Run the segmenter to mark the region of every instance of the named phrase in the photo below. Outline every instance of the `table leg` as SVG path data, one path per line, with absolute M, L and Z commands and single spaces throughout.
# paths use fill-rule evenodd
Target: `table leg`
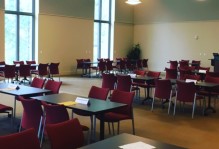
M 100 119 L 100 140 L 104 140 L 104 115 L 103 114 L 99 115 L 101 116 Z
M 14 119 L 16 116 L 16 104 L 17 96 L 15 96 L 14 101 L 13 116 Z
M 214 114 L 216 111 L 211 105 L 211 92 L 209 88 L 208 102 L 208 106 L 204 109 L 204 115 L 207 116 L 208 115 L 207 111 L 211 110 Z

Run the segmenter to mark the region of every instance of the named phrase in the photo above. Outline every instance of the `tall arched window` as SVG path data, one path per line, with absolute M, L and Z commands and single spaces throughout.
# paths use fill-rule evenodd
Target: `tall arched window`
M 112 51 L 113 43 L 113 38 L 114 24 L 115 0 L 95 0 L 95 4 L 94 27 L 94 42 L 93 59 L 96 60 L 98 59 L 96 58 L 108 58 L 112 59 L 113 57 L 113 49 Z
M 30 60 L 34 59 L 35 47 L 35 11 L 35 0 L 5 0 L 5 59 L 6 63 L 11 63 L 15 60 Z

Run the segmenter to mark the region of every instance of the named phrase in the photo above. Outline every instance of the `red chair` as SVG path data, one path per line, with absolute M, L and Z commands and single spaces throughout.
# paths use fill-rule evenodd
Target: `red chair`
M 24 61 L 13 61 L 13 64 L 16 65 L 24 65 Z
M 7 79 L 8 79 L 8 83 L 10 78 L 12 83 L 15 82 L 13 80 L 16 76 L 16 70 L 15 65 L 7 65 L 6 63 L 4 70 L 4 80 Z
M 78 69 L 83 69 L 83 61 L 85 60 L 81 59 L 76 59 L 77 63 L 76 70 L 76 74 Z
M 135 133 L 134 120 L 133 109 L 132 105 L 134 96 L 134 92 L 127 92 L 116 90 L 114 90 L 112 94 L 112 96 L 110 100 L 113 102 L 117 102 L 127 104 L 127 106 L 126 107 L 115 110 L 113 112 L 109 112 L 105 114 L 104 114 L 103 118 L 104 122 L 112 123 L 117 122 L 118 124 L 117 134 L 118 132 L 119 134 L 120 121 L 125 120 L 132 120 L 132 130 L 134 135 Z M 101 117 L 97 116 L 98 119 L 101 119 L 99 118 Z M 113 128 L 114 130 L 114 127 Z
M 219 77 L 219 72 L 213 72 L 207 71 L 206 74 L 206 76 L 217 77 Z
M 170 65 L 170 69 L 177 69 L 178 67 L 178 61 L 169 61 Z
M 179 68 L 179 79 L 181 80 L 185 80 L 185 76 L 188 75 L 192 74 L 190 69 L 187 69 Z M 185 68 L 185 67 L 184 66 L 184 68 Z
M 25 130 L 30 128 L 34 128 L 37 133 L 38 131 L 38 136 L 40 135 L 41 129 L 41 124 L 43 115 L 43 111 L 41 106 L 41 102 L 38 100 L 30 99 L 26 99 L 21 96 L 19 96 L 18 99 L 22 103 L 23 107 L 23 114 L 21 119 L 19 131 L 21 131 L 23 129 Z
M 44 84 L 46 80 L 44 79 L 39 78 L 35 77 L 34 77 L 32 81 L 30 86 L 33 87 L 39 88 L 43 88 Z
M 130 92 L 131 91 L 131 87 L 132 83 L 130 75 L 117 75 L 117 88 L 115 89 L 122 91 Z
M 38 71 L 36 65 L 36 61 L 34 60 L 30 61 L 26 61 L 26 64 L 30 65 L 31 69 L 31 74 L 35 74 L 34 75 L 38 74 Z M 33 65 L 34 65 L 34 66 L 33 67 Z
M 22 80 L 18 79 L 20 80 L 20 83 L 24 83 L 26 81 L 30 83 L 31 77 L 31 68 L 29 64 L 22 64 L 24 65 L 20 65 L 18 75 L 20 79 L 20 77 L 24 77 L 23 78 Z M 29 80 L 26 78 L 29 77 Z
M 46 93 L 49 94 L 58 94 L 61 86 L 62 85 L 62 81 L 60 82 L 52 80 L 47 80 L 46 84 L 45 85 L 44 89 L 50 90 L 53 92 L 50 93 Z
M 33 128 L 20 132 L 11 134 L 3 136 L 0 136 L 0 145 L 2 149 L 17 149 L 40 149 L 40 144 L 35 131 Z
M 59 82 L 60 80 L 59 68 L 59 64 L 61 63 L 50 63 L 49 68 L 49 73 L 50 79 L 54 80 L 53 79 L 56 74 L 59 78 Z
M 113 64 L 112 66 L 113 62 L 114 61 L 109 61 L 111 60 L 107 61 L 106 62 L 106 69 L 107 73 L 111 73 L 109 72 L 113 71 Z
M 115 89 L 116 85 L 117 78 L 116 77 L 114 74 L 107 74 L 103 73 L 102 76 L 102 88 L 108 88 L 110 92 L 110 96 L 111 95 L 111 91 Z
M 47 132 L 48 131 L 44 130 L 45 126 L 49 125 L 50 124 L 56 124 L 61 122 L 68 121 L 69 119 L 69 115 L 67 110 L 65 106 L 61 105 L 52 105 L 44 103 L 43 105 L 45 114 L 44 118 L 43 127 L 44 125 L 42 132 L 43 132 L 41 137 L 41 142 L 42 144 L 43 134 L 47 136 Z M 89 129 L 88 127 L 80 125 L 80 127 L 81 127 L 83 131 L 88 131 Z
M 173 115 L 175 116 L 176 107 L 177 101 L 184 102 L 184 103 L 189 102 L 193 104 L 192 117 L 192 118 L 194 117 L 194 113 L 196 104 L 196 100 L 198 100 L 202 98 L 197 98 L 197 93 L 196 95 L 197 89 L 194 83 L 195 82 L 186 82 L 177 80 L 176 85 L 177 83 L 176 99 L 175 97 L 174 106 L 174 111 Z
M 167 68 L 165 68 L 166 74 L 165 78 L 168 79 L 177 79 L 178 75 L 177 73 L 177 69 Z
M 13 108 L 9 106 L 2 104 L 0 104 L 0 113 L 7 113 L 9 118 L 10 117 L 13 115 Z M 11 115 L 10 113 L 11 110 Z
M 198 70 L 200 66 L 201 62 L 202 61 L 192 60 L 191 66 L 194 66 L 196 70 Z
M 159 80 L 155 80 L 155 86 L 153 98 L 151 110 L 152 112 L 154 107 L 155 98 L 161 99 L 162 103 L 162 108 L 163 106 L 166 101 L 163 101 L 164 99 L 170 102 L 169 103 L 168 113 L 169 115 L 170 104 L 172 100 L 171 101 L 173 94 L 172 89 L 172 85 L 170 80 L 166 79 L 160 80 L 162 79 L 157 79 Z
M 48 72 L 48 64 L 47 63 L 45 64 L 40 63 L 38 66 L 38 71 L 36 75 L 37 75 L 42 78 L 45 76 L 48 77 L 49 73 Z
M 180 69 L 184 69 L 188 67 L 189 67 L 189 60 L 183 60 L 179 61 L 179 67 Z
M 55 124 L 48 124 L 46 127 L 46 132 L 47 130 L 49 140 L 51 144 L 51 149 L 75 149 L 80 147 L 83 146 L 84 142 L 84 138 L 81 126 L 77 118 Z

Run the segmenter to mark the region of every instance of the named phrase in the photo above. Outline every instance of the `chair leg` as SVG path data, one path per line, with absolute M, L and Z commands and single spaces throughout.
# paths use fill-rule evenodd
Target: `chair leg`
M 173 115 L 175 116 L 176 104 L 176 100 L 177 96 L 175 99 L 174 106 L 174 110 Z
M 134 120 L 134 116 L 132 119 L 132 123 L 133 135 L 135 135 L 135 129 Z
M 115 135 L 114 128 L 114 123 L 112 121 L 112 125 L 113 135 Z
M 111 136 L 111 133 L 110 122 L 108 122 L 108 125 L 109 133 Z
M 120 128 L 120 121 L 118 121 L 117 132 L 117 136 L 119 134 Z

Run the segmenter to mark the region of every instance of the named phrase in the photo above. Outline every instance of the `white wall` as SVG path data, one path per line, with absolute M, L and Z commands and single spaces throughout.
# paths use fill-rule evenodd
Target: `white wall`
M 209 59 L 213 58 L 212 53 L 215 52 L 219 52 L 219 41 L 218 43 L 219 35 L 219 21 L 199 21 L 195 22 L 187 22 L 165 23 L 158 23 L 150 24 L 134 25 L 134 42 L 139 42 L 142 49 L 143 57 L 149 59 L 149 68 L 158 71 L 163 71 L 165 67 L 169 67 L 168 60 L 179 60 L 183 59 L 196 60 L 201 60 L 201 66 L 210 66 L 210 61 Z
M 50 15 L 40 14 L 39 19 L 39 62 L 43 63 L 46 62 L 60 62 L 60 71 L 62 75 L 66 75 L 70 74 L 75 73 L 76 63 L 77 58 L 92 58 L 93 42 L 93 20 L 79 19 L 71 17 L 61 16 Z

